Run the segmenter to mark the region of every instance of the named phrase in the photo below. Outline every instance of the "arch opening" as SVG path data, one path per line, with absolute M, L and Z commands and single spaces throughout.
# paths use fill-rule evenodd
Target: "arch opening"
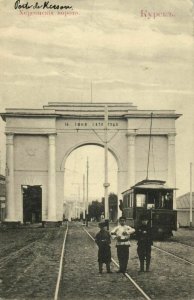
M 65 209 L 64 213 L 66 218 L 70 219 L 76 218 L 80 218 L 80 216 L 83 212 L 84 202 L 85 200 L 85 208 L 86 210 L 87 196 L 87 190 L 88 192 L 88 205 L 92 203 L 92 201 L 97 201 L 101 203 L 103 202 L 104 194 L 104 159 L 104 149 L 101 145 L 91 144 L 81 145 L 73 149 L 69 154 L 65 161 L 64 166 L 64 205 Z M 110 184 L 108 194 L 113 194 L 117 195 L 118 187 L 117 176 L 118 178 L 118 161 L 109 149 L 108 154 L 108 181 Z M 112 207 L 109 207 L 109 213 L 111 218 Z M 113 210 L 117 210 L 116 206 Z M 116 214 L 114 211 L 114 215 Z

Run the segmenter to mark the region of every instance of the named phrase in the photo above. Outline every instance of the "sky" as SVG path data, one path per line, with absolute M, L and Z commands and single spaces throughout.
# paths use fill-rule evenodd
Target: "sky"
M 1 66 L 0 79 L 0 111 L 3 112 L 7 108 L 41 108 L 49 102 L 91 102 L 91 81 L 92 83 L 92 102 L 131 102 L 140 109 L 173 109 L 183 116 L 176 121 L 176 155 L 178 196 L 189 191 L 189 172 L 190 162 L 194 162 L 194 125 L 193 121 L 194 111 L 194 47 L 193 43 L 194 25 L 194 18 L 193 1 L 187 0 L 165 0 L 161 1 L 147 0 L 114 0 L 110 1 L 96 0 L 69 0 L 64 3 L 72 6 L 74 10 L 67 10 L 71 15 L 58 15 L 56 10 L 48 10 L 54 15 L 33 15 L 38 10 L 28 9 L 14 9 L 15 1 L 0 0 L 0 62 Z M 4 169 L 5 153 L 4 122 L 0 120 L 1 162 L 1 174 Z M 71 160 L 68 164 L 68 168 L 72 169 L 76 158 L 73 155 Z M 62 0 L 54 0 L 49 3 L 64 4 Z M 35 0 L 29 0 L 28 4 L 35 4 Z M 84 158 L 88 155 L 88 150 L 85 150 Z M 29 17 L 27 13 L 34 13 Z M 40 5 L 45 1 L 39 1 Z M 26 2 L 20 0 L 21 4 Z M 115 187 L 115 182 L 111 185 Z

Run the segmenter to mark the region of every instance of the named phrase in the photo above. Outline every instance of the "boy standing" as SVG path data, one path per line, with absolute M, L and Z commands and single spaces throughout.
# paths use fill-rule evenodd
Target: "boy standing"
M 125 224 L 126 222 L 126 218 L 123 216 L 119 218 L 119 225 L 112 230 L 111 232 L 111 236 L 117 240 L 116 246 L 117 248 L 117 254 L 119 262 L 119 266 L 120 266 L 118 273 L 124 273 L 126 272 L 129 256 L 130 238 L 130 234 L 134 233 L 135 231 L 135 229 Z
M 104 222 L 100 222 L 99 225 L 100 231 L 96 234 L 95 241 L 98 246 L 98 257 L 99 269 L 99 273 L 102 273 L 103 267 L 103 263 L 107 264 L 106 265 L 107 273 L 111 273 L 110 267 L 111 259 L 111 248 L 110 246 L 111 242 L 111 238 L 109 233 L 105 228 L 106 224 Z

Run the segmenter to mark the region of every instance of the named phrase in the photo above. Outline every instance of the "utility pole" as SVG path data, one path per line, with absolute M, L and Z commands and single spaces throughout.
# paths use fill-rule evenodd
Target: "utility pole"
M 77 214 L 77 218 L 80 219 L 80 185 L 78 185 L 78 201 Z
M 87 175 L 86 190 L 86 225 L 88 228 L 88 201 L 89 187 L 89 167 L 88 156 L 87 159 Z
M 190 163 L 190 229 L 192 226 L 192 163 Z
M 108 188 L 110 184 L 108 182 L 108 107 L 109 106 L 105 105 L 105 110 L 104 127 L 104 171 L 105 175 L 104 184 L 104 189 L 105 207 L 105 221 L 107 224 L 107 230 L 109 230 L 109 211 L 108 194 Z
M 85 176 L 83 173 L 83 222 L 85 225 L 85 214 L 86 216 L 85 209 Z
M 75 200 L 75 218 L 78 219 L 76 218 L 80 217 L 80 211 L 79 213 L 80 209 L 80 184 L 78 183 L 73 183 L 73 185 L 77 185 L 78 189 L 77 191 L 78 191 L 76 195 L 74 196 L 76 197 Z
M 148 180 L 149 172 L 149 165 L 150 153 L 151 139 L 152 127 L 152 123 L 153 113 L 151 113 L 151 119 L 150 126 L 149 141 L 148 156 L 147 167 L 147 171 L 146 180 Z

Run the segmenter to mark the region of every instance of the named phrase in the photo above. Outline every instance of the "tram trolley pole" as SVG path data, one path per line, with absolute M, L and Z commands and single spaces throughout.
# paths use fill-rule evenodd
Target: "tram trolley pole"
M 104 187 L 105 208 L 105 221 L 107 228 L 108 231 L 109 229 L 109 210 L 108 193 L 108 188 L 110 185 L 108 182 L 108 107 L 109 106 L 105 105 L 105 109 L 104 134 L 104 169 L 105 175 L 104 173 L 105 178 Z

